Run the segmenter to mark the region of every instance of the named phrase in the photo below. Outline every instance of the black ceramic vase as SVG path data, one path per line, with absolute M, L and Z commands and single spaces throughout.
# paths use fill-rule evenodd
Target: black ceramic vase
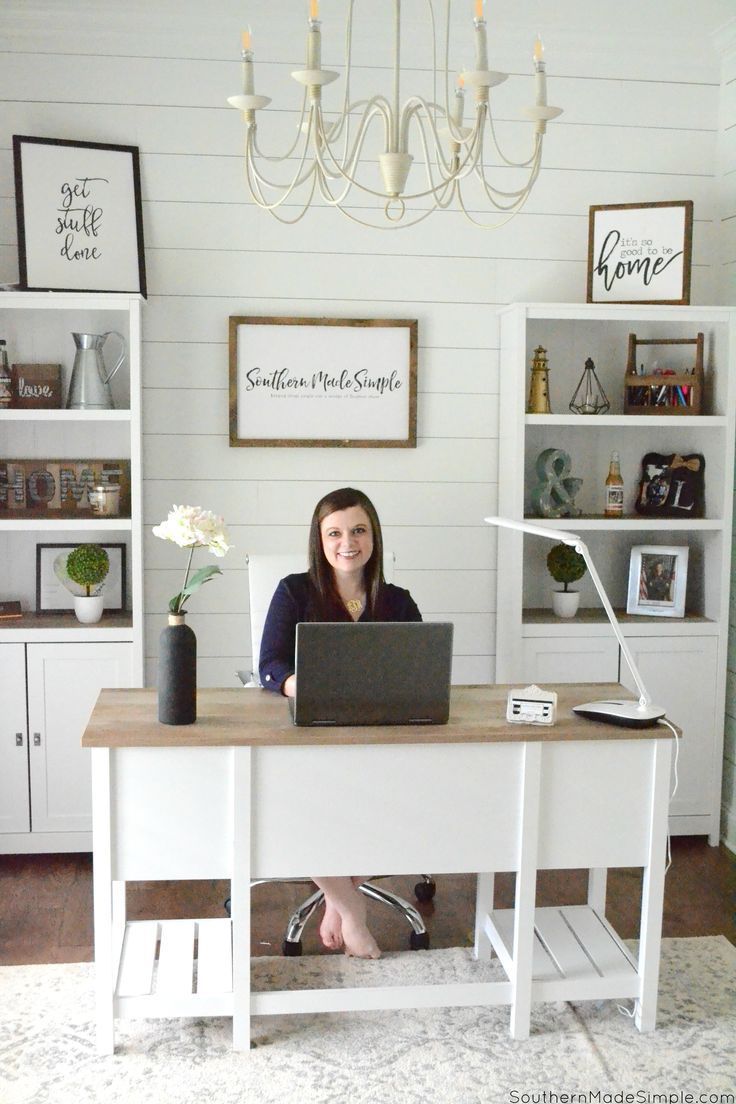
M 159 647 L 158 680 L 158 719 L 162 724 L 177 725 L 193 724 L 196 720 L 196 635 L 184 621 L 185 613 L 169 614 L 168 625 L 161 631 Z

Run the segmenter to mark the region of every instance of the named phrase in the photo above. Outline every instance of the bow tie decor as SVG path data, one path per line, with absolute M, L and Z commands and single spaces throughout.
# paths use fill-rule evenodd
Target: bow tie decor
M 702 454 L 689 454 L 685 456 L 677 454 L 666 455 L 652 452 L 645 455 L 642 460 L 642 472 L 635 507 L 638 514 L 650 517 L 683 518 L 702 518 L 705 512 L 704 483 L 705 460 Z

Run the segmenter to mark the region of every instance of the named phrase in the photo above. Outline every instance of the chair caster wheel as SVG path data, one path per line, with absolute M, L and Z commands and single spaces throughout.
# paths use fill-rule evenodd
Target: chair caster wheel
M 282 952 L 284 956 L 291 957 L 301 956 L 302 952 L 302 945 L 301 941 L 294 941 L 284 940 L 282 943 Z
M 411 950 L 429 949 L 429 932 L 417 933 L 412 931 L 410 934 L 410 938 L 409 942 Z
M 223 908 L 229 918 L 231 915 L 231 898 L 229 897 L 223 902 Z
M 414 888 L 415 896 L 418 901 L 425 902 L 430 901 L 434 898 L 436 891 L 436 883 L 432 880 L 430 881 L 423 881 L 416 884 Z

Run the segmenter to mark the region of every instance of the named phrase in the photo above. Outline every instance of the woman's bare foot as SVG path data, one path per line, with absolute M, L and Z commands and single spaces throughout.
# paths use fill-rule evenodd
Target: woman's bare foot
M 340 913 L 335 907 L 326 901 L 324 916 L 319 928 L 320 936 L 325 947 L 332 950 L 340 950 L 343 946 L 342 921 Z
M 346 955 L 357 957 L 373 959 L 380 957 L 380 950 L 366 923 L 367 909 L 365 899 L 359 892 L 351 879 L 344 877 L 314 879 L 325 895 L 325 913 L 320 929 L 320 934 L 325 945 L 330 949 L 337 949 L 342 946 Z
M 370 959 L 380 958 L 381 952 L 374 938 L 367 927 L 364 921 L 351 917 L 343 916 L 342 931 L 345 955 Z

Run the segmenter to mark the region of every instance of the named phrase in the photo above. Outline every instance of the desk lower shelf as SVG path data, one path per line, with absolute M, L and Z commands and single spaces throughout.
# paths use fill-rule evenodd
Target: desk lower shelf
M 189 919 L 127 922 L 122 940 L 115 998 L 116 1014 L 122 1017 L 233 1016 L 232 955 L 232 922 L 228 919 Z M 641 992 L 636 960 L 604 917 L 587 905 L 536 909 L 534 931 L 532 1001 L 545 1001 L 637 998 Z M 251 993 L 251 1013 L 265 1015 L 281 1013 L 511 1003 L 511 981 L 476 982 L 414 987 L 411 992 L 395 986 L 314 990 L 297 990 Z M 514 910 L 494 910 L 486 919 L 485 930 L 510 980 L 512 976 Z
M 638 997 L 640 989 L 640 980 L 636 961 L 610 924 L 594 909 L 586 905 L 542 908 L 535 910 L 534 928 L 532 1001 L 582 1000 Z M 508 976 L 512 977 L 513 965 L 512 961 L 514 910 L 495 910 L 486 918 L 485 931 Z
M 232 925 L 229 919 L 208 919 L 160 920 L 127 922 L 122 940 L 115 996 L 118 1016 L 150 1018 L 176 1016 L 233 1016 L 232 975 Z

